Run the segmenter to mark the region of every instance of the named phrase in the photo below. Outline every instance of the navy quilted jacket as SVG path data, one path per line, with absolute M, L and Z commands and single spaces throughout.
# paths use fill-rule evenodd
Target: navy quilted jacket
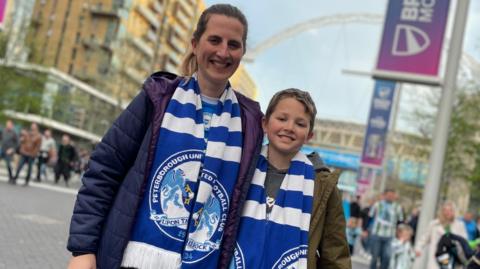
M 165 108 L 181 78 L 166 72 L 159 72 L 154 74 L 145 81 L 142 90 L 116 120 L 92 154 L 88 169 L 82 178 L 83 184 L 78 193 L 71 221 L 67 249 L 75 253 L 92 253 L 96 255 L 97 267 L 107 269 L 120 267 L 124 250 L 129 240 L 136 213 L 145 189 L 145 182 L 151 169 L 157 140 Z M 257 157 L 260 151 L 262 138 L 261 120 L 262 114 L 257 103 L 237 93 L 237 97 L 240 104 L 243 129 L 243 150 L 238 178 L 234 190 L 221 249 L 221 254 L 218 268 L 227 268 L 233 251 L 241 211 L 253 174 Z

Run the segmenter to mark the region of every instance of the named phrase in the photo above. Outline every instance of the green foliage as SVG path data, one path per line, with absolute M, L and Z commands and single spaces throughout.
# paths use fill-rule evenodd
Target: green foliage
M 2 32 L 0 32 L 0 58 L 4 58 L 7 49 L 8 39 L 6 34 Z
M 46 79 L 46 75 L 33 71 L 26 71 L 11 67 L 0 66 L 0 114 L 2 114 L 5 109 L 28 113 L 41 114 L 42 96 Z

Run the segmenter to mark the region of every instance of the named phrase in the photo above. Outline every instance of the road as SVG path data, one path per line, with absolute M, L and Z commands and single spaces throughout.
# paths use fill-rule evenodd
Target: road
M 69 188 L 65 187 L 62 183 L 55 185 L 50 181 L 39 183 L 33 182 L 27 187 L 22 186 L 23 180 L 21 175 L 17 185 L 11 185 L 7 183 L 7 174 L 2 159 L 0 167 L 0 268 L 36 269 L 59 268 L 66 268 L 70 254 L 66 249 L 66 244 L 70 220 L 77 190 L 80 184 L 78 176 L 73 178 Z M 353 257 L 353 269 L 368 269 L 366 262 L 358 257 Z

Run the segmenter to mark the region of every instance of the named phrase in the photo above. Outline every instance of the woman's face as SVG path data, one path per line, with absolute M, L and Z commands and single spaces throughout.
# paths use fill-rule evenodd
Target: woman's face
M 454 209 L 453 207 L 449 205 L 444 205 L 442 209 L 442 213 L 445 218 L 446 219 L 450 221 L 454 219 L 455 215 Z
M 243 41 L 244 27 L 238 19 L 232 17 L 228 17 L 224 15 L 212 14 L 208 20 L 206 30 L 198 41 L 192 39 L 193 52 L 196 58 L 198 65 L 198 75 L 199 81 L 202 81 L 210 85 L 221 86 L 223 87 L 236 70 L 240 62 L 245 50 L 243 46 Z

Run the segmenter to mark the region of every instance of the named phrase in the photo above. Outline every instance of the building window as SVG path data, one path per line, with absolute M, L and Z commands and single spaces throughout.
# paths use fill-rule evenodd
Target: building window
M 72 61 L 75 60 L 76 56 L 76 52 L 77 52 L 76 48 L 73 48 L 72 51 L 72 56 L 71 57 Z

